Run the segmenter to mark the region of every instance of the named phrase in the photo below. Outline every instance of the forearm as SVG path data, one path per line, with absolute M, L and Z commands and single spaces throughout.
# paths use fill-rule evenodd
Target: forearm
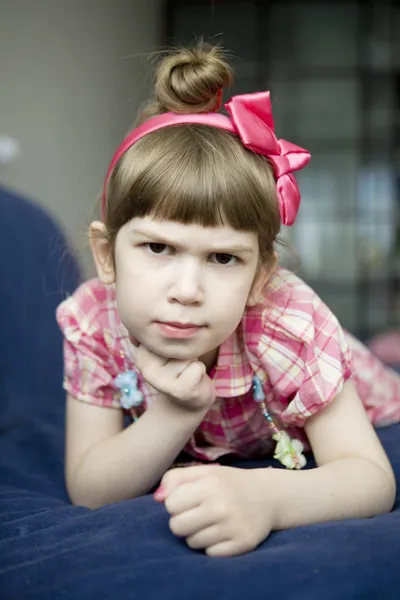
M 72 473 L 67 477 L 68 491 L 74 504 L 82 504 L 91 508 L 95 508 L 103 505 L 140 496 L 148 492 L 159 480 L 185 445 L 202 420 L 205 412 L 195 412 L 183 411 L 172 405 L 167 407 L 161 405 L 147 411 L 134 423 L 115 436 L 101 442 L 90 448 Z
M 320 522 L 350 518 L 366 518 L 388 512 L 392 509 L 395 497 L 395 482 L 392 474 L 372 462 L 359 458 L 345 458 L 314 469 L 301 471 L 290 471 L 278 469 L 258 470 L 265 497 L 273 500 L 274 529 L 283 529 Z

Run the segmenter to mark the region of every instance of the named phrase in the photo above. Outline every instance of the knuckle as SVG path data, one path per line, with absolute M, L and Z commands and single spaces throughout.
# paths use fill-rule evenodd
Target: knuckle
M 206 367 L 204 363 L 198 360 L 196 362 L 192 363 L 192 368 L 199 378 L 203 376 L 206 372 Z
M 164 504 L 164 505 L 168 513 L 173 514 L 175 510 L 174 504 L 174 500 L 169 497 L 169 496 L 165 499 Z
M 195 535 L 190 537 L 187 537 L 185 541 L 190 548 L 194 550 L 200 549 L 203 546 L 201 545 Z
M 241 552 L 248 552 L 252 550 L 256 547 L 257 543 L 255 539 L 250 535 L 246 533 L 243 533 L 241 540 L 240 539 Z
M 169 469 L 163 476 L 161 482 L 164 487 L 168 487 L 168 488 L 173 486 L 174 482 L 177 478 L 177 471 L 173 469 Z
M 217 519 L 223 521 L 227 518 L 229 511 L 227 502 L 222 499 L 214 503 L 214 512 Z
M 182 525 L 177 517 L 171 517 L 169 521 L 169 526 L 171 531 L 174 535 L 181 536 L 183 535 L 182 529 Z
M 231 527 L 231 533 L 232 537 L 240 547 L 241 552 L 245 552 L 249 551 L 253 549 L 257 546 L 259 540 L 258 540 L 256 535 L 248 525 L 248 523 L 242 522 L 236 518 L 234 523 Z
M 204 478 L 204 485 L 205 491 L 209 496 L 213 496 L 219 503 L 223 500 L 225 495 L 223 491 L 219 477 L 215 474 L 211 472 L 207 474 Z

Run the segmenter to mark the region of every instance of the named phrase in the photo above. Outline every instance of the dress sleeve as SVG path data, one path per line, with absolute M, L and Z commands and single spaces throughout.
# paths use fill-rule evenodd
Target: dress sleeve
M 337 319 L 326 305 L 314 293 L 311 298 L 309 289 L 306 301 L 293 302 L 291 307 L 286 306 L 284 310 L 276 310 L 271 319 L 266 316 L 262 334 L 259 343 L 259 358 L 265 371 L 277 405 L 280 411 L 280 417 L 283 424 L 303 427 L 306 420 L 329 404 L 340 392 L 344 383 L 353 373 L 352 356 L 348 340 Z
M 64 378 L 63 385 L 68 394 L 81 401 L 108 408 L 120 408 L 119 393 L 113 382 L 118 373 L 117 361 L 110 350 L 110 341 L 105 339 L 106 333 L 101 326 L 96 327 L 95 320 L 91 314 L 91 323 L 88 327 L 88 315 L 79 304 L 79 299 L 72 296 L 59 305 L 56 314 L 57 321 L 64 336 Z

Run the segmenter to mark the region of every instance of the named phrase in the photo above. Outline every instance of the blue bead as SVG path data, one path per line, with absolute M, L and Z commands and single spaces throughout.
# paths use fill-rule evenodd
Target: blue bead
M 265 400 L 265 396 L 262 385 L 261 381 L 257 375 L 254 375 L 253 380 L 253 392 L 254 400 L 259 403 L 264 401 Z

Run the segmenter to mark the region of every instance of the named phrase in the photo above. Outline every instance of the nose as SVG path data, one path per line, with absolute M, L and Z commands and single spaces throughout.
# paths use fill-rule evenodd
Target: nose
M 174 270 L 169 290 L 168 298 L 169 302 L 175 302 L 186 305 L 194 304 L 198 305 L 202 303 L 204 299 L 204 293 L 202 279 L 201 266 L 194 260 L 189 260 L 187 261 L 179 261 L 174 266 Z

